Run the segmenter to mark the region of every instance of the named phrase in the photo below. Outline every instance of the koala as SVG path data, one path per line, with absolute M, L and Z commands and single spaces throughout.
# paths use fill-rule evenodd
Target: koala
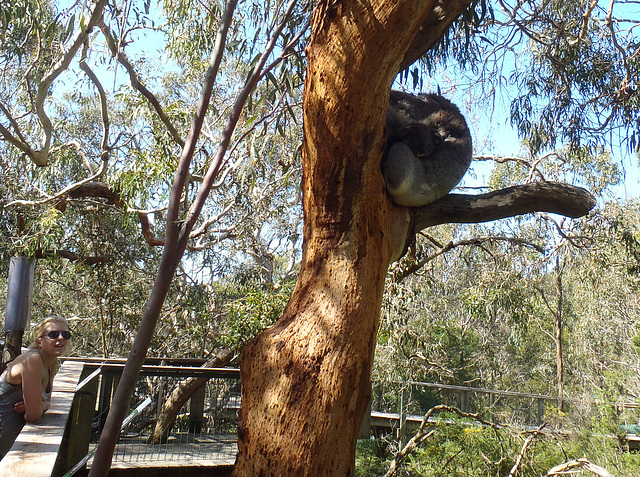
M 415 96 L 399 91 L 392 90 L 386 116 L 387 143 L 381 164 L 381 168 L 389 194 L 396 204 L 407 207 L 417 207 L 429 204 L 446 195 L 457 185 L 467 171 L 472 159 L 472 141 L 469 129 L 463 116 L 455 105 L 441 96 L 433 94 Z

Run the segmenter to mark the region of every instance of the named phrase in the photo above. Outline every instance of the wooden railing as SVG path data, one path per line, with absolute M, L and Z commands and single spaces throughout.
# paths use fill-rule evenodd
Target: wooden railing
M 35 423 L 26 424 L 9 452 L 0 462 L 0 476 L 35 477 L 62 477 L 89 453 L 92 431 L 99 432 L 102 422 L 94 421 L 96 415 L 105 417 L 126 360 L 118 359 L 66 358 L 54 380 L 51 408 Z M 192 376 L 208 378 L 239 379 L 239 370 L 224 368 L 202 368 L 203 360 L 169 359 L 151 359 L 145 361 L 140 376 L 164 376 L 176 378 L 183 378 Z M 92 424 L 98 428 L 92 430 Z

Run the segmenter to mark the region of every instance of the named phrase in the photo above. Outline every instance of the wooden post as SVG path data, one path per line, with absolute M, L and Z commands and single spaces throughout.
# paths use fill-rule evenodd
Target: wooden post
M 2 363 L 6 364 L 14 359 L 21 353 L 22 339 L 26 328 L 30 320 L 33 291 L 34 269 L 34 263 L 25 257 L 12 257 L 10 261 L 8 281 L 5 326 L 5 346 L 2 355 Z
M 467 391 L 462 390 L 460 394 L 460 410 L 463 412 L 468 412 L 468 391 Z
M 537 409 L 538 425 L 539 425 L 543 422 L 544 416 L 544 406 L 543 399 L 539 398 L 537 400 Z
M 99 424 L 100 433 L 104 425 L 114 392 L 117 385 L 117 376 L 112 372 L 103 372 L 100 383 L 98 411 L 100 413 Z

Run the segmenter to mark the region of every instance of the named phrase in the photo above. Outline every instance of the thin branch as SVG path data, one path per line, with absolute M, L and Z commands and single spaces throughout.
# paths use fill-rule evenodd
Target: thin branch
M 189 174 L 190 165 L 202 127 L 226 44 L 226 39 L 238 0 L 229 0 L 223 13 L 205 78 L 203 88 L 190 131 L 182 151 L 170 195 L 166 221 L 166 239 L 160 266 L 140 324 L 133 343 L 107 418 L 89 474 L 90 477 L 104 476 L 108 474 L 115 447 L 120 431 L 120 426 L 123 421 L 154 331 L 174 275 L 186 247 L 186 239 L 180 242 L 180 225 L 179 221 L 180 203 Z
M 180 233 L 180 248 L 184 249 L 192 228 L 200 214 L 214 181 L 225 162 L 225 155 L 233 133 L 242 113 L 246 101 L 258 82 L 268 71 L 264 67 L 275 46 L 280 35 L 298 0 L 290 0 L 281 22 L 275 29 L 261 56 L 235 102 L 223 132 L 220 144 L 204 178 L 197 195 L 190 208 Z M 289 43 L 279 56 L 283 57 L 293 45 Z M 278 64 L 275 61 L 272 65 Z
M 29 157 L 33 157 L 34 151 L 30 147 L 30 146 L 16 137 L 7 129 L 0 123 L 0 133 L 4 138 L 8 142 L 17 148 Z M 46 165 L 45 163 L 41 165 Z
M 514 477 L 516 474 L 521 464 L 527 449 L 533 441 L 540 433 L 544 427 L 545 427 L 546 423 L 542 423 L 537 429 L 530 434 L 524 442 L 520 452 L 517 458 L 509 473 L 509 477 Z
M 613 23 L 612 19 L 615 0 L 610 0 L 609 9 L 607 15 L 605 19 L 605 24 L 609 29 L 612 42 L 616 49 L 620 52 L 624 68 L 626 72 L 626 76 L 624 79 L 620 89 L 621 91 L 625 91 L 633 85 L 631 81 L 632 75 L 631 70 L 627 60 L 627 54 L 626 50 L 619 45 L 615 31 L 613 27 Z
M 167 129 L 174 141 L 179 145 L 184 148 L 185 143 L 165 112 L 159 101 L 155 96 L 142 82 L 134 67 L 130 62 L 124 51 L 120 50 L 112 33 L 108 26 L 103 23 L 100 27 L 112 55 L 118 62 L 124 66 L 129 75 L 131 86 L 146 98 L 152 106 Z
M 583 15 L 582 20 L 582 26 L 579 34 L 576 39 L 569 42 L 570 45 L 573 45 L 583 40 L 586 35 L 588 28 L 589 20 L 593 11 L 598 4 L 598 0 L 592 0 L 586 9 Z
M 88 43 L 86 41 L 79 64 L 80 68 L 90 79 L 96 88 L 100 100 L 102 125 L 103 129 L 103 134 L 101 142 L 101 159 L 103 164 L 107 162 L 109 153 L 109 148 L 108 144 L 110 121 L 109 121 L 107 97 L 104 89 L 101 83 L 95 74 L 86 63 L 86 57 L 88 49 Z M 101 168 L 104 172 L 106 166 Z
M 27 141 L 21 132 L 20 127 L 18 123 L 7 108 L 0 102 L 0 111 L 6 116 L 13 128 L 20 142 L 24 143 L 24 146 L 28 148 Z M 18 146 L 21 150 L 23 149 Z
M 503 241 L 512 243 L 516 245 L 523 245 L 534 249 L 541 254 L 545 253 L 544 248 L 534 243 L 527 240 L 515 237 L 497 236 L 483 236 L 455 241 L 451 241 L 444 246 L 440 245 L 438 251 L 413 264 L 402 272 L 396 281 L 399 283 L 409 276 L 415 273 L 426 264 L 439 256 L 460 246 L 475 245 L 479 246 L 487 242 L 498 241 Z

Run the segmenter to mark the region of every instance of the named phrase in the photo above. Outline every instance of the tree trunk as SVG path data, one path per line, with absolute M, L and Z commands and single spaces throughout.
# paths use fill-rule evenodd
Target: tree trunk
M 339 2 L 320 0 L 313 14 L 304 96 L 303 189 L 304 237 L 301 266 L 295 290 L 279 322 L 247 344 L 241 356 L 242 405 L 238 427 L 238 454 L 234 476 L 354 476 L 355 442 L 370 395 L 370 378 L 385 277 L 389 263 L 400 256 L 414 231 L 439 223 L 456 221 L 456 214 L 481 221 L 489 211 L 494 219 L 537 210 L 570 211 L 568 215 L 586 213 L 594 204 L 593 198 L 583 189 L 551 185 L 525 186 L 478 200 L 461 197 L 413 210 L 394 206 L 387 198 L 379 165 L 384 147 L 383 129 L 390 88 L 402 60 L 404 65 L 439 39 L 438 21 L 449 26 L 471 0 L 435 4 L 429 0 L 370 1 L 346 0 Z M 559 205 L 555 196 L 571 196 Z M 465 206 L 470 204 L 474 212 L 467 217 Z M 541 200 L 540 209 L 529 202 Z M 546 193 L 556 194 L 549 201 Z
M 181 381 L 164 403 L 161 411 L 157 419 L 153 434 L 149 436 L 148 443 L 155 444 L 166 443 L 170 431 L 175 423 L 176 418 L 180 410 L 189 399 L 203 386 L 209 381 L 209 378 L 203 377 L 190 377 Z M 226 349 L 202 365 L 202 367 L 222 367 L 228 365 L 233 357 L 233 352 Z
M 339 3 L 319 2 L 312 20 L 312 38 L 307 49 L 308 64 L 304 98 L 303 190 L 304 226 L 303 256 L 297 285 L 280 321 L 247 345 L 241 357 L 242 403 L 238 433 L 239 453 L 235 471 L 236 476 L 354 475 L 355 442 L 370 395 L 370 377 L 385 276 L 389 262 L 403 250 L 410 223 L 408 210 L 394 207 L 386 198 L 379 166 L 384 145 L 383 128 L 391 83 L 406 49 L 428 13 L 432 2 L 413 1 L 364 3 L 351 0 Z
M 563 346 L 562 342 L 563 320 L 563 296 L 562 273 L 562 269 L 559 256 L 556 256 L 557 284 L 557 303 L 555 326 L 556 356 L 557 383 L 558 401 L 558 410 L 563 411 L 564 407 L 563 374 Z

